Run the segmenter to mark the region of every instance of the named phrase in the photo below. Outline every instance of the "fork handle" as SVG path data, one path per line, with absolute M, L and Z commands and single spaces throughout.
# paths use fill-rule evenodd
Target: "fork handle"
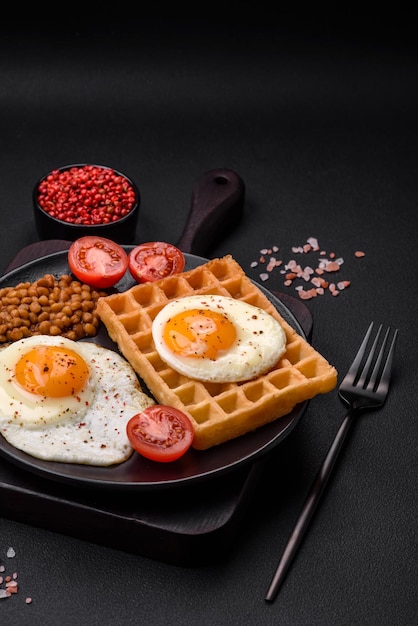
M 265 600 L 270 602 L 274 600 L 281 585 L 294 558 L 307 529 L 310 521 L 323 493 L 337 459 L 345 441 L 355 415 L 355 410 L 350 410 L 345 417 L 338 430 L 335 438 L 318 472 L 287 544 L 271 582 L 265 598 Z

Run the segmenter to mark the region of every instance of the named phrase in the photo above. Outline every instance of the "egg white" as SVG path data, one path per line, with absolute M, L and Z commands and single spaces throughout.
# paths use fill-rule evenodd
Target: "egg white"
M 156 349 L 161 358 L 176 371 L 192 379 L 209 382 L 238 382 L 252 379 L 269 370 L 275 365 L 286 350 L 286 336 L 284 330 L 278 321 L 264 310 L 231 297 L 211 294 L 203 296 L 199 295 L 184 297 L 171 301 L 159 311 L 152 324 L 152 335 Z M 164 327 L 172 316 L 190 309 L 202 309 L 220 312 L 229 318 L 236 330 L 236 341 L 229 349 L 219 354 L 216 359 L 198 358 L 173 353 L 166 343 L 163 336 Z
M 142 392 L 137 376 L 127 361 L 117 353 L 90 342 L 72 342 L 61 337 L 37 336 L 11 344 L 0 352 L 0 432 L 10 444 L 32 456 L 43 460 L 99 466 L 107 466 L 120 463 L 128 459 L 133 451 L 126 433 L 126 424 L 133 415 L 155 402 Z M 69 410 L 70 399 L 46 399 L 38 405 L 24 395 L 17 399 L 8 395 L 11 383 L 3 385 L 2 374 L 9 369 L 11 361 L 9 349 L 13 357 L 25 349 L 27 344 L 31 347 L 37 344 L 68 345 L 81 355 L 89 366 L 91 375 L 83 397 L 86 402 L 78 402 Z M 50 414 L 50 419 L 42 419 L 42 415 Z M 31 420 L 32 411 L 38 416 Z
M 36 428 L 42 424 L 51 424 L 58 423 L 69 414 L 77 414 L 80 419 L 85 413 L 95 394 L 96 384 L 94 369 L 90 368 L 90 374 L 86 386 L 76 394 L 64 397 L 45 397 L 30 393 L 15 382 L 15 366 L 21 357 L 30 350 L 39 346 L 58 346 L 72 350 L 84 357 L 82 343 L 78 344 L 65 338 L 45 335 L 29 337 L 8 345 L 0 351 L 0 412 L 5 417 L 18 419 L 25 428 Z

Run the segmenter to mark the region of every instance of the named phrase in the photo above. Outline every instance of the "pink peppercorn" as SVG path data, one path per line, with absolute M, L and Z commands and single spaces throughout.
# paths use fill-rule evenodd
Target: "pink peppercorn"
M 131 183 L 123 176 L 112 169 L 93 165 L 84 165 L 82 166 L 75 166 L 65 170 L 54 170 L 40 182 L 38 189 L 37 200 L 41 208 L 52 217 L 68 223 L 86 225 L 93 225 L 106 224 L 117 221 L 129 214 L 137 202 L 135 190 Z

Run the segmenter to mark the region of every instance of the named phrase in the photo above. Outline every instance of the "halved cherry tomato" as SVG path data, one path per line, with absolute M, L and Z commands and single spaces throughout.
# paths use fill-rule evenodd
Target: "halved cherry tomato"
M 176 408 L 164 405 L 152 405 L 140 413 L 133 416 L 127 423 L 127 436 L 133 448 L 143 456 L 150 460 L 162 462 L 170 462 L 176 460 L 186 453 L 193 441 L 194 433 L 192 424 L 188 416 Z
M 129 269 L 134 279 L 138 282 L 154 281 L 176 273 L 182 272 L 185 264 L 185 258 L 182 252 L 176 246 L 163 242 L 147 242 L 139 245 L 129 253 Z
M 70 247 L 68 253 L 68 261 L 71 271 L 79 280 L 99 289 L 104 289 L 115 285 L 124 275 L 128 267 L 128 256 L 124 249 L 116 243 L 104 237 L 90 235 L 81 237 L 73 242 Z

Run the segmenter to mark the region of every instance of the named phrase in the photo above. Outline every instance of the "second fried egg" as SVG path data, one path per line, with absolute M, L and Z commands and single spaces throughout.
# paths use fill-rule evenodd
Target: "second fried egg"
M 32 456 L 44 460 L 102 466 L 120 463 L 130 457 L 133 451 L 126 434 L 126 424 L 132 416 L 154 403 L 141 389 L 137 376 L 130 366 L 119 354 L 90 342 L 75 342 L 64 338 L 42 335 L 26 338 L 11 344 L 0 351 L 0 432 L 10 444 Z
M 203 296 L 199 295 L 180 298 L 169 302 L 157 315 L 153 322 L 152 333 L 157 352 L 164 361 L 175 370 L 193 379 L 211 382 L 238 382 L 251 379 L 271 369 L 278 361 L 286 350 L 286 335 L 280 323 L 268 313 L 260 308 L 230 297 L 212 294 Z

